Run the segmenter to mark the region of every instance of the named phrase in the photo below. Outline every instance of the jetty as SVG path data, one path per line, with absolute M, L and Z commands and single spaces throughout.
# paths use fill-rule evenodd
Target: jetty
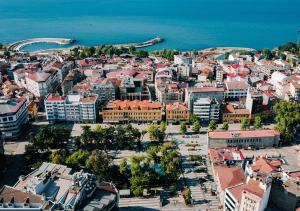
M 9 44 L 8 46 L 8 50 L 10 51 L 21 52 L 21 49 L 25 47 L 26 46 L 30 45 L 34 43 L 54 43 L 62 45 L 70 44 L 75 42 L 75 40 L 64 38 L 34 38 L 32 39 L 28 39 L 15 42 Z
M 143 42 L 139 43 L 135 43 L 119 44 L 113 44 L 112 46 L 120 48 L 122 47 L 129 48 L 129 47 L 142 48 L 154 45 L 160 43 L 164 41 L 164 39 L 159 37 L 155 37 L 157 38 L 154 38 L 150 40 Z

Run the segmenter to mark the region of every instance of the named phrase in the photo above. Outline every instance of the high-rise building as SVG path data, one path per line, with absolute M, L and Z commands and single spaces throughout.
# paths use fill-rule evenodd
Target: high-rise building
M 196 100 L 193 105 L 193 114 L 201 119 L 201 122 L 206 123 L 207 123 L 212 120 L 216 121 L 217 122 L 219 121 L 220 105 L 216 99 L 206 98 L 200 98 Z

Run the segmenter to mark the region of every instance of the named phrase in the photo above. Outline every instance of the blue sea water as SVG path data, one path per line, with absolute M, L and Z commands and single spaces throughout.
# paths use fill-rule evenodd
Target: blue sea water
M 159 36 L 165 38 L 165 42 L 148 48 L 149 50 L 167 48 L 180 50 L 199 49 L 220 46 L 238 46 L 258 48 L 267 47 L 271 48 L 288 41 L 296 41 L 300 24 L 300 0 L 0 0 L 0 42 L 7 43 L 23 39 L 38 37 L 62 37 L 76 39 L 78 45 L 89 45 L 123 43 L 144 41 Z M 48 48 L 54 48 L 58 45 L 50 44 L 35 44 L 25 49 L 29 51 Z

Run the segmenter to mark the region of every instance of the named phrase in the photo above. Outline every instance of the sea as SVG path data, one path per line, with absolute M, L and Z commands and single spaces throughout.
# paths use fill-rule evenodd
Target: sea
M 139 42 L 145 41 L 158 36 L 164 38 L 164 42 L 147 48 L 147 50 L 171 49 L 180 50 L 198 50 L 213 47 L 231 47 L 272 48 L 289 41 L 297 42 L 300 26 L 300 0 L 0 0 L 0 42 L 5 44 L 24 39 L 42 37 L 58 37 L 76 39 L 75 45 L 85 45 L 90 46 L 94 45 Z M 56 44 L 39 43 L 28 46 L 23 50 L 32 51 L 52 48 L 63 47 Z

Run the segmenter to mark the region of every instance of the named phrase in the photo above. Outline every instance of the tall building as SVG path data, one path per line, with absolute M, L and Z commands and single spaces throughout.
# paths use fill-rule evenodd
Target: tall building
M 209 98 L 215 99 L 219 102 L 223 101 L 224 99 L 224 88 L 222 87 L 215 87 L 212 86 L 208 87 L 203 87 L 187 88 L 185 94 L 185 102 L 187 103 L 189 110 L 192 114 L 193 110 L 193 108 L 194 102 L 200 98 L 206 98 L 211 97 Z
M 132 101 L 126 100 L 124 101 L 118 100 L 110 102 L 103 108 L 102 112 L 103 122 L 109 123 L 132 122 L 158 122 L 162 120 L 163 110 L 162 112 L 162 107 L 161 103 L 157 102 L 150 102 L 145 100 L 143 101 L 136 100 Z
M 198 117 L 200 118 L 202 123 L 207 123 L 212 120 L 216 121 L 217 122 L 219 121 L 220 105 L 216 99 L 206 98 L 200 98 L 196 100 L 193 105 L 193 114 Z
M 45 100 L 45 105 L 47 120 L 50 122 L 63 121 L 78 122 L 95 123 L 97 119 L 98 108 L 97 103 L 98 95 L 92 95 L 88 96 L 74 95 L 60 96 L 53 94 L 49 94 Z
M 17 139 L 20 134 L 22 130 L 23 125 L 28 122 L 28 112 L 26 103 L 26 99 L 22 98 L 1 97 L 0 100 L 0 133 L 1 139 Z
M 263 95 L 259 91 L 255 90 L 248 89 L 246 100 L 246 109 L 251 112 L 250 113 L 251 115 L 259 113 L 261 113 L 263 109 L 262 107 L 263 105 Z

